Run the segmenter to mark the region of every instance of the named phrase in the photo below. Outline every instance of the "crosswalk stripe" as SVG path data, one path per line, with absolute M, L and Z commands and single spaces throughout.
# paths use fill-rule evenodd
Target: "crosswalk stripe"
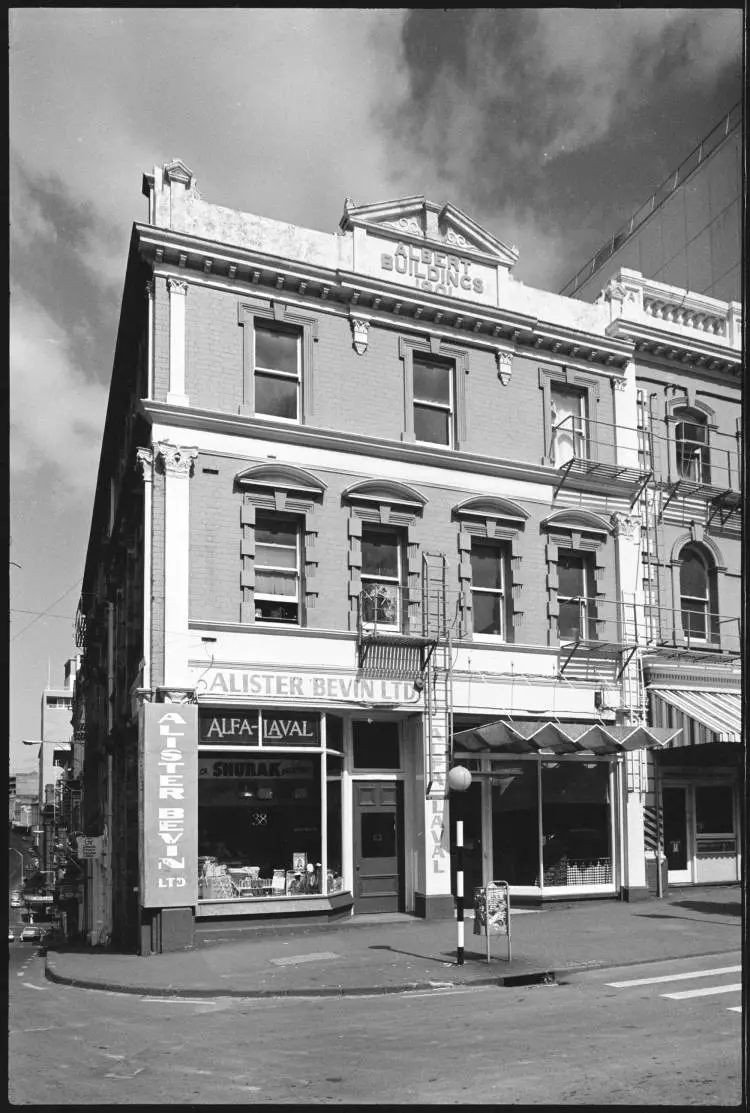
M 716 987 L 706 987 L 698 989 L 689 990 L 661 995 L 663 997 L 675 1000 L 680 1000 L 697 997 L 733 992 L 741 990 L 741 982 L 735 984 Z
M 739 973 L 742 969 L 740 965 L 730 967 L 661 976 L 609 983 L 605 983 L 608 987 L 621 988 L 661 983 L 678 980 L 682 980 L 733 973 Z

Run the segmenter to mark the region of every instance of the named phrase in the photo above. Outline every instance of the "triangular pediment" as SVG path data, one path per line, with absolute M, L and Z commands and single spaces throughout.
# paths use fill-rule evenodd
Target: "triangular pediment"
M 518 249 L 504 243 L 478 224 L 460 209 L 450 203 L 440 206 L 419 195 L 361 206 L 347 198 L 340 226 L 345 232 L 357 227 L 378 231 L 410 241 L 427 242 L 445 252 L 459 254 L 469 252 L 491 257 L 495 262 L 510 268 L 518 262 Z

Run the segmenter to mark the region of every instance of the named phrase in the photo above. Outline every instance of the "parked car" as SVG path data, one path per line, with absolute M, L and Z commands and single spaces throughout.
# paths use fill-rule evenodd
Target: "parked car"
M 43 928 L 39 925 L 28 925 L 22 929 L 20 937 L 21 942 L 40 942 L 43 937 Z
M 12 930 L 9 929 L 8 936 L 8 942 L 11 943 L 15 941 L 15 936 Z
M 20 899 L 16 897 L 12 897 L 10 903 L 12 908 L 19 908 L 23 905 Z

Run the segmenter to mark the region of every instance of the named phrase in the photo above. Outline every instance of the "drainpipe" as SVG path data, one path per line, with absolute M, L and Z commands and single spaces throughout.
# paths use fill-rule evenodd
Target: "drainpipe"
M 141 467 L 144 486 L 143 557 L 143 639 L 142 650 L 143 662 L 142 687 L 147 690 L 151 688 L 150 675 L 152 568 L 152 512 L 153 490 L 153 451 L 149 448 L 140 448 L 136 456 Z

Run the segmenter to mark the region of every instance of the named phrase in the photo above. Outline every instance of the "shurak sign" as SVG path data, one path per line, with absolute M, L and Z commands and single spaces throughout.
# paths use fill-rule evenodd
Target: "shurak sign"
M 143 908 L 195 906 L 198 898 L 197 833 L 198 718 L 196 705 L 152 703 L 142 705 L 140 727 L 139 779 L 140 901 Z

